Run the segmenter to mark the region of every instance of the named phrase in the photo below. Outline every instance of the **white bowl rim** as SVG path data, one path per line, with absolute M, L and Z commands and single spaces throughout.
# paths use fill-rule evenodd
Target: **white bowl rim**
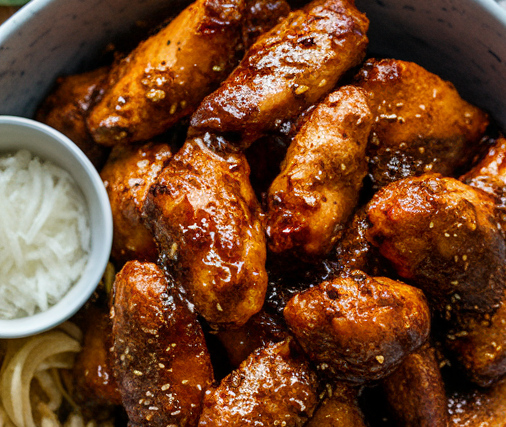
M 76 282 L 62 299 L 47 310 L 27 317 L 15 319 L 0 319 L 0 338 L 20 338 L 46 331 L 69 319 L 73 315 L 88 301 L 102 277 L 108 262 L 112 244 L 112 214 L 108 195 L 98 172 L 83 152 L 66 136 L 49 126 L 31 119 L 16 116 L 0 115 L 0 126 L 5 124 L 30 128 L 47 135 L 56 141 L 80 163 L 92 183 L 93 189 L 98 201 L 98 208 L 99 216 L 103 222 L 104 233 L 101 233 L 101 242 L 98 255 L 89 258 L 88 264 L 96 259 L 96 263 L 91 270 L 87 264 L 86 270 L 88 273 Z M 78 181 L 77 185 L 82 187 Z

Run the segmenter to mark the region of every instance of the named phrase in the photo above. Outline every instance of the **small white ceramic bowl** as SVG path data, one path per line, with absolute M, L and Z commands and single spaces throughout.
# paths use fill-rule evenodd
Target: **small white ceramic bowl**
M 89 258 L 83 274 L 62 299 L 47 310 L 28 317 L 9 320 L 0 320 L 0 338 L 11 338 L 27 336 L 47 330 L 70 318 L 89 298 L 99 283 L 108 262 L 112 243 L 112 215 L 108 197 L 100 176 L 90 161 L 72 141 L 62 134 L 48 126 L 29 119 L 11 116 L 0 116 L 0 154 L 26 149 L 41 159 L 50 161 L 69 172 L 81 190 L 88 205 L 90 222 L 91 238 L 91 249 Z

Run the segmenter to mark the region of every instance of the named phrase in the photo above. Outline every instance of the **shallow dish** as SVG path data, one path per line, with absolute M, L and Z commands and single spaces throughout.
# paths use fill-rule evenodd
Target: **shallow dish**
M 85 268 L 79 280 L 75 283 L 61 300 L 47 310 L 28 317 L 9 320 L 0 320 L 0 338 L 10 338 L 28 336 L 52 328 L 72 316 L 90 297 L 100 280 L 108 262 L 112 240 L 112 216 L 108 197 L 99 175 L 91 163 L 75 144 L 62 134 L 47 126 L 29 119 L 10 116 L 0 116 L 0 154 L 26 149 L 41 159 L 48 160 L 69 172 L 82 191 L 88 206 L 91 236 L 91 248 L 89 258 Z

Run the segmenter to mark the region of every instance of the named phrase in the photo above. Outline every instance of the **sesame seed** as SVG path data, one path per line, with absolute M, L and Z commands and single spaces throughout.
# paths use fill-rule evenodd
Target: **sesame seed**
M 138 376 L 142 376 L 143 374 L 142 372 L 137 370 L 133 370 L 133 373 Z
M 177 104 L 175 103 L 171 105 L 169 112 L 170 115 L 171 113 L 171 115 L 175 113 L 177 109 Z
M 219 65 L 214 65 L 212 68 L 213 71 L 218 72 L 220 72 L 224 69 Z
M 376 361 L 377 359 L 378 363 L 383 364 L 385 359 L 383 355 L 379 355 L 377 356 L 376 357 Z
M 163 363 L 159 363 L 159 365 L 158 365 L 161 369 L 165 368 L 165 365 Z
M 185 385 L 190 381 L 186 379 L 184 381 L 183 379 L 181 383 L 184 385 Z
M 295 90 L 295 94 L 299 95 L 305 92 L 309 89 L 309 87 L 305 85 L 299 85 Z
M 432 222 L 430 222 L 429 227 L 430 228 L 432 229 L 434 227 L 434 223 Z
M 462 258 L 463 261 L 466 261 L 468 257 L 466 256 L 468 255 L 463 255 Z
M 165 391 L 170 388 L 170 384 L 164 384 L 161 388 L 162 391 Z
M 459 283 L 459 281 L 458 280 L 455 280 L 450 282 L 452 285 L 458 285 Z
M 223 310 L 220 304 L 218 302 L 216 305 L 217 310 L 221 312 L 223 311 Z

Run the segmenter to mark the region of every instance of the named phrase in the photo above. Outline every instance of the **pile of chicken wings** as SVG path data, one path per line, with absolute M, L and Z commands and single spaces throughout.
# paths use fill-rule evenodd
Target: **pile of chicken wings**
M 99 168 L 110 198 L 114 221 L 113 260 L 118 270 L 110 299 L 96 298 L 79 314 L 85 333 L 84 347 L 73 370 L 73 396 L 84 409 L 96 414 L 116 406 L 123 407 L 130 426 L 180 427 L 229 426 L 331 427 L 375 425 L 362 398 L 364 390 L 374 390 L 385 399 L 391 426 L 503 426 L 506 412 L 506 382 L 500 380 L 506 372 L 506 189 L 506 140 L 493 127 L 487 113 L 463 100 L 453 85 L 414 63 L 389 58 L 373 59 L 367 51 L 369 19 L 355 7 L 353 0 L 315 0 L 299 8 L 282 0 L 198 0 L 112 65 L 60 79 L 39 110 L 36 118 L 68 134 Z M 459 387 L 451 388 L 451 378 L 457 378 Z

